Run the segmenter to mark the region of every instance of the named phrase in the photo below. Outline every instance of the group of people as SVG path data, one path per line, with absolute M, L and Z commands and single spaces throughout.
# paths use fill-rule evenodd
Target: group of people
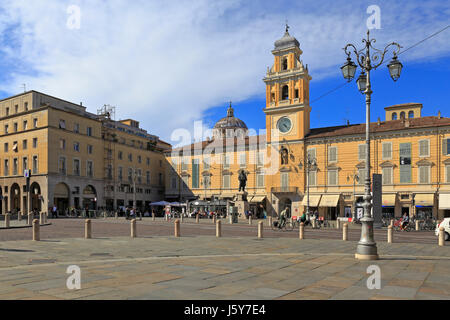
M 300 217 L 297 217 L 297 221 L 300 223 L 304 223 L 305 225 L 309 224 L 311 220 L 319 220 L 319 215 L 317 210 L 309 214 L 308 215 L 305 211 Z M 291 208 L 287 207 L 280 213 L 279 217 L 279 221 L 278 226 L 280 229 L 285 225 L 286 221 L 290 216 L 290 209 Z

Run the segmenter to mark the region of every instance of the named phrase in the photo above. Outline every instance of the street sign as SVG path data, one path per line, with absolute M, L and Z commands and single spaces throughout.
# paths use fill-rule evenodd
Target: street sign
M 382 175 L 380 174 L 373 174 L 373 207 L 372 212 L 373 212 L 372 216 L 374 220 L 374 227 L 378 228 L 382 226 Z
M 29 178 L 31 175 L 31 170 L 27 169 L 28 170 L 24 170 L 24 176 L 25 178 Z

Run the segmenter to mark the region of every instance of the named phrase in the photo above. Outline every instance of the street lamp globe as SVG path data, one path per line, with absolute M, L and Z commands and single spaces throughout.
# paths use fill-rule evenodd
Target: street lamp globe
M 357 84 L 358 88 L 361 93 L 365 93 L 367 86 L 367 77 L 365 73 L 363 71 L 357 80 Z
M 391 77 L 394 81 L 397 81 L 399 79 L 402 69 L 403 65 L 398 60 L 396 55 L 395 54 L 393 58 L 391 61 L 388 65 L 389 72 Z
M 349 82 L 353 79 L 357 68 L 356 64 L 351 60 L 350 55 L 347 59 L 347 61 L 341 68 L 343 75 L 344 78 Z

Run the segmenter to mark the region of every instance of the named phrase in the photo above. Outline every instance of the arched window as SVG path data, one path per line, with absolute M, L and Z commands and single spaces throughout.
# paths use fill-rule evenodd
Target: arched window
M 406 114 L 405 116 L 405 112 L 402 111 L 400 114 L 400 119 L 405 119 Z
M 408 118 L 414 118 L 414 112 L 413 111 L 409 111 L 408 116 Z
M 397 120 L 397 113 L 395 112 L 393 113 L 392 114 L 392 120 Z
M 282 87 L 282 100 L 286 100 L 289 99 L 289 87 L 286 85 Z
M 288 66 L 288 62 L 286 57 L 285 59 L 284 57 L 282 65 L 282 70 L 287 70 Z

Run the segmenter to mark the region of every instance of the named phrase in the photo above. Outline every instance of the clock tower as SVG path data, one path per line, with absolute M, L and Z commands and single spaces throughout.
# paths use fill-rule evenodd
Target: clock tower
M 265 78 L 263 79 L 266 85 L 266 107 L 264 111 L 266 115 L 267 143 L 275 143 L 279 141 L 298 141 L 302 139 L 309 133 L 310 127 L 310 116 L 311 108 L 309 105 L 309 83 L 312 78 L 309 76 L 307 66 L 305 67 L 300 59 L 302 52 L 300 45 L 296 38 L 291 36 L 288 31 L 289 26 L 286 26 L 286 31 L 283 37 L 275 42 L 275 47 L 272 53 L 274 56 L 274 65 L 268 70 Z

